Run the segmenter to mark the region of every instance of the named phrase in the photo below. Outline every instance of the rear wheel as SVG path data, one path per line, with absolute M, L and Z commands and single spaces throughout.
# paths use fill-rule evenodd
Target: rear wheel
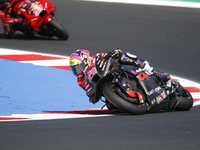
M 147 106 L 144 102 L 144 104 L 135 104 L 135 102 L 128 101 L 128 99 L 122 98 L 115 90 L 116 86 L 112 84 L 108 84 L 103 87 L 103 94 L 106 98 L 107 100 L 118 108 L 120 108 L 120 109 L 135 115 L 140 115 L 144 114 L 147 110 Z

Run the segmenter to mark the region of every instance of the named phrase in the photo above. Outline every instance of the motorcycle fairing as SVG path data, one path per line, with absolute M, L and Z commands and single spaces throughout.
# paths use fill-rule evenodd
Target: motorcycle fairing
M 143 72 L 140 73 L 139 72 L 137 76 L 136 76 L 140 84 L 144 90 L 147 96 L 148 102 L 149 100 L 149 105 L 153 108 L 154 104 L 156 106 L 159 106 L 155 104 L 161 104 L 162 101 L 168 100 L 167 94 L 166 94 L 165 90 L 161 87 L 159 86 L 157 77 L 155 75 L 151 75 L 151 76 L 146 74 Z
M 90 96 L 94 97 L 95 101 L 92 103 L 94 103 L 98 102 L 101 95 L 101 93 L 99 89 L 101 88 L 103 84 L 107 82 L 111 82 L 113 80 L 108 76 L 107 75 L 111 72 L 115 70 L 115 66 L 113 70 L 112 68 L 110 71 L 111 62 L 112 64 L 111 59 L 109 59 L 105 60 L 102 55 L 98 55 L 95 57 L 95 61 L 92 62 L 92 63 L 87 69 L 85 73 L 86 75 L 86 80 L 85 84 L 87 88 L 86 90 L 86 94 L 89 96 Z
M 43 23 L 50 22 L 52 18 L 47 15 L 49 15 L 58 8 L 51 2 L 46 1 L 48 0 L 41 0 L 39 1 L 31 1 L 31 4 L 29 4 L 29 8 L 27 5 L 27 9 L 24 11 L 23 12 L 24 17 L 27 19 L 27 24 L 29 24 L 32 28 L 33 26 L 34 31 L 39 31 L 40 27 Z M 48 18 L 46 21 L 47 16 L 48 17 Z
M 98 74 L 102 77 L 107 75 L 106 74 L 109 72 L 110 69 L 110 65 L 111 63 L 110 59 L 106 59 L 105 61 L 104 56 L 104 54 L 100 55 L 98 55 L 96 56 L 94 64 L 95 64 Z

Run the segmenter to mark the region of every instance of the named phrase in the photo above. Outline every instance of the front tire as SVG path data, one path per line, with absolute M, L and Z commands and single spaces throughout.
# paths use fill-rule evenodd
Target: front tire
M 58 23 L 55 19 L 52 19 L 51 22 L 50 21 L 47 25 L 50 30 L 53 31 L 54 35 L 61 40 L 67 40 L 69 36 L 68 32 L 66 30 L 61 24 L 62 23 Z
M 180 111 L 187 111 L 191 109 L 193 105 L 193 99 L 189 91 L 183 87 L 181 86 L 180 85 L 180 89 L 182 93 L 182 95 L 178 96 L 177 102 L 178 100 L 176 107 L 175 105 L 175 110 Z
M 144 102 L 144 104 L 136 104 L 129 102 L 121 97 L 116 93 L 113 91 L 112 86 L 114 85 L 110 84 L 108 84 L 104 86 L 102 92 L 103 90 L 103 94 L 106 98 L 106 99 L 114 105 L 122 110 L 123 110 L 134 115 L 143 115 L 147 110 L 147 106 Z

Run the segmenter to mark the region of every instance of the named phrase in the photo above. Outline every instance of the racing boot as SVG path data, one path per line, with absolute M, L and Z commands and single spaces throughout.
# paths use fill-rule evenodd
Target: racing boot
M 120 109 L 115 106 L 112 104 L 107 100 L 106 101 L 106 105 L 109 110 L 114 113 L 116 112 L 120 112 Z

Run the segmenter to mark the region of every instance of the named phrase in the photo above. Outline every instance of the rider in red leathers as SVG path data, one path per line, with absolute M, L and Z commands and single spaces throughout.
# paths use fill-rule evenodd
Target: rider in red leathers
M 0 0 L 0 18 L 1 18 L 4 30 L 4 34 L 6 38 L 9 38 L 16 30 L 17 25 L 21 25 L 22 24 L 26 25 L 30 23 L 28 21 L 25 17 L 24 19 L 24 13 L 28 13 L 26 8 L 32 3 L 32 0 Z M 13 14 L 17 15 L 17 17 L 13 18 Z

